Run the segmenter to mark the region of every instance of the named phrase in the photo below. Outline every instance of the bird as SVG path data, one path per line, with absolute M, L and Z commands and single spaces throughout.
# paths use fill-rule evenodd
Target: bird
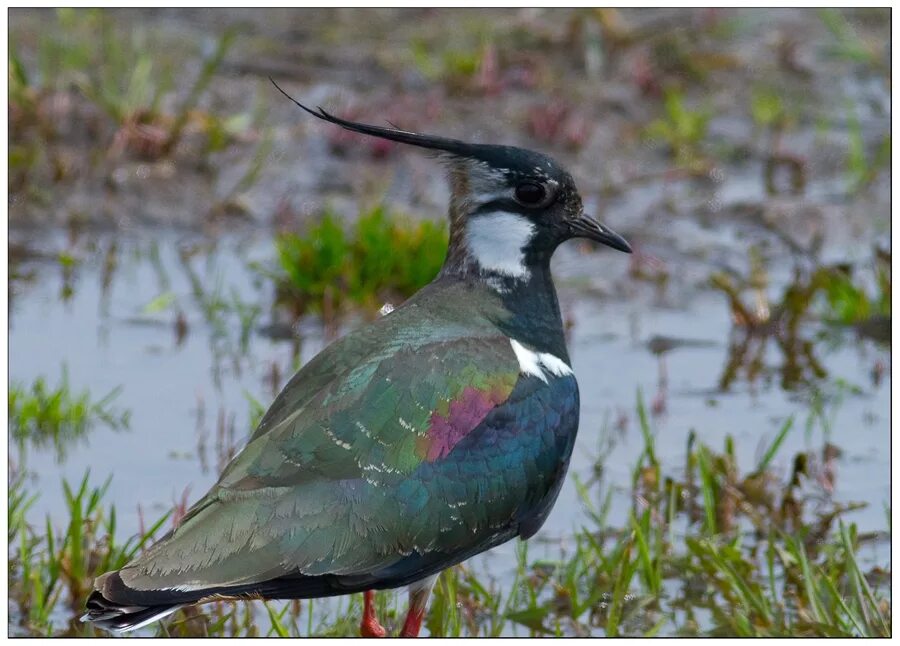
M 435 279 L 393 310 L 333 342 L 299 370 L 277 396 L 246 443 L 205 496 L 190 507 L 178 526 L 125 566 L 95 578 L 82 620 L 111 631 L 129 631 L 148 625 L 185 606 L 221 599 L 303 599 L 363 593 L 362 637 L 386 636 L 374 607 L 374 591 L 409 587 L 409 607 L 399 636 L 419 635 L 434 582 L 442 571 L 515 538 L 527 540 L 541 528 L 557 498 L 572 455 L 579 419 L 579 392 L 568 351 L 549 260 L 558 246 L 571 238 L 585 238 L 630 254 L 630 243 L 586 212 L 572 176 L 550 156 L 520 147 L 475 143 L 351 121 L 299 103 L 272 81 L 278 89 L 305 112 L 349 131 L 425 149 L 445 163 L 450 182 L 448 251 Z

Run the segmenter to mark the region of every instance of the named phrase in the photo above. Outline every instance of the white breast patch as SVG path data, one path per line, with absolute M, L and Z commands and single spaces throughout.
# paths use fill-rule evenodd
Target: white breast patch
M 535 376 L 548 384 L 548 376 L 560 377 L 573 374 L 572 369 L 561 359 L 549 353 L 539 353 L 528 349 L 514 339 L 510 338 L 510 343 L 520 365 L 520 372 L 525 375 Z

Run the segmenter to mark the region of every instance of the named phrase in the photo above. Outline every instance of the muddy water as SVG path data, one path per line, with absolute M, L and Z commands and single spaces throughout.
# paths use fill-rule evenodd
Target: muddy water
M 102 236 L 76 249 L 82 261 L 67 280 L 54 262 L 30 261 L 19 267 L 33 273 L 32 281 L 17 283 L 12 300 L 10 327 L 10 379 L 28 384 L 41 375 L 56 383 L 64 365 L 75 393 L 89 387 L 95 399 L 121 385 L 114 407 L 132 412 L 129 431 L 97 429 L 68 448 L 61 462 L 53 449 L 27 449 L 23 456 L 11 447 L 11 460 L 34 474 L 31 489 L 42 493 L 29 515 L 37 522 L 49 513 L 59 527 L 66 521 L 60 480 L 79 481 L 87 468 L 95 485 L 113 476 L 107 501 L 116 505 L 121 536 L 137 531 L 141 521 L 155 519 L 184 496 L 193 501 L 212 484 L 230 445 L 239 448 L 250 427 L 249 394 L 267 406 L 273 396 L 273 370 L 283 384 L 298 359 L 305 362 L 326 344 L 325 333 L 315 321 L 304 321 L 289 339 L 272 338 L 269 308 L 271 288 L 250 265 L 271 263 L 273 252 L 269 235 L 245 234 L 212 241 L 192 235 L 157 231 L 128 236 Z M 839 501 L 867 501 L 870 506 L 847 516 L 864 530 L 885 530 L 883 506 L 889 503 L 889 378 L 874 386 L 869 375 L 876 361 L 889 361 L 886 349 L 848 337 L 842 343 L 819 344 L 818 355 L 831 378 L 861 387 L 861 394 L 845 394 L 839 406 L 827 409 L 832 429 L 827 437 L 817 424 L 808 432 L 809 394 L 780 390 L 776 377 L 769 386 L 738 381 L 725 393 L 717 385 L 728 358 L 729 312 L 721 295 L 701 290 L 688 299 L 647 297 L 645 291 L 620 280 L 628 259 L 616 253 L 583 254 L 571 246 L 561 249 L 553 263 L 565 317 L 571 322 L 570 350 L 582 392 L 582 418 L 572 472 L 587 481 L 600 463 L 604 476 L 598 497 L 613 486 L 612 523 L 622 521 L 633 502 L 629 498 L 632 469 L 644 447 L 634 407 L 639 388 L 648 407 L 658 409 L 651 419 L 664 471 L 675 472 L 684 464 L 689 430 L 716 450 L 722 450 L 726 433 L 734 436 L 741 470 L 752 468 L 787 416 L 795 415 L 795 427 L 774 463 L 787 479 L 792 454 L 803 449 L 820 450 L 826 439 L 842 449 L 834 495 Z M 531 547 L 531 557 L 559 558 L 560 547 L 586 519 L 571 473 L 557 506 Z M 195 290 L 196 283 L 211 295 L 261 306 L 261 312 L 242 348 L 240 319 L 231 312 L 210 319 Z M 479 559 L 480 566 L 503 583 L 514 570 L 514 545 L 510 543 Z M 650 352 L 648 340 L 660 336 L 693 341 L 660 357 Z M 45 250 L 67 248 L 65 237 L 41 236 L 28 243 Z M 168 308 L 156 312 L 147 305 L 170 291 Z M 783 359 L 772 343 L 765 362 L 776 367 Z M 668 386 L 660 393 L 661 370 Z

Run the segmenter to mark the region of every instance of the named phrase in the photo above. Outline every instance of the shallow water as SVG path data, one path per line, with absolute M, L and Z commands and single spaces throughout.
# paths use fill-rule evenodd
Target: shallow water
M 271 289 L 248 264 L 270 262 L 274 254 L 269 236 L 249 234 L 210 240 L 191 234 L 150 231 L 130 236 L 101 236 L 78 248 L 84 260 L 75 270 L 70 298 L 59 298 L 65 283 L 57 265 L 39 260 L 22 265 L 35 273 L 29 283 L 17 283 L 10 316 L 10 380 L 26 384 L 43 375 L 55 386 L 64 365 L 75 394 L 89 386 L 94 399 L 122 385 L 113 407 L 131 411 L 130 431 L 93 430 L 84 441 L 68 446 L 61 462 L 52 448 L 11 451 L 11 459 L 35 475 L 31 488 L 42 493 L 29 518 L 39 523 L 47 513 L 61 526 L 67 521 L 60 480 L 79 481 L 89 467 L 94 485 L 114 476 L 107 501 L 116 505 L 121 537 L 138 530 L 140 522 L 155 519 L 185 495 L 193 502 L 215 481 L 224 451 L 232 442 L 239 447 L 249 430 L 248 393 L 266 406 L 274 396 L 270 375 L 276 365 L 282 385 L 292 372 L 297 350 L 304 363 L 327 343 L 322 328 L 312 320 L 303 322 L 292 339 L 276 340 L 266 335 Z M 564 315 L 573 323 L 569 344 L 582 395 L 581 426 L 570 474 L 550 519 L 532 543 L 530 558 L 559 558 L 559 548 L 587 519 L 572 474 L 588 481 L 602 452 L 603 487 L 614 487 L 611 522 L 627 518 L 632 470 L 644 447 L 635 413 L 638 388 L 649 408 L 658 397 L 659 370 L 668 372 L 666 409 L 651 419 L 664 472 L 677 473 L 685 460 L 689 430 L 715 450 L 723 449 L 726 433 L 734 436 L 740 471 L 751 470 L 788 415 L 795 415 L 795 426 L 773 464 L 787 479 L 793 454 L 803 449 L 820 450 L 826 439 L 843 450 L 834 495 L 839 502 L 866 501 L 870 506 L 846 515 L 864 531 L 885 530 L 883 506 L 889 504 L 889 378 L 874 386 L 870 374 L 875 361 L 889 361 L 887 350 L 855 339 L 835 345 L 817 344 L 818 357 L 833 379 L 860 386 L 862 394 L 845 396 L 832 415 L 832 433 L 826 438 L 817 425 L 809 434 L 804 430 L 810 407 L 807 393 L 782 391 L 775 376 L 770 386 L 737 381 L 727 393 L 720 390 L 717 380 L 728 360 L 729 311 L 722 296 L 705 290 L 677 305 L 642 293 L 597 295 L 573 286 L 607 272 L 618 275 L 627 259 L 615 253 L 584 254 L 565 246 L 553 261 Z M 193 289 L 188 266 L 207 292 L 261 305 L 262 311 L 242 350 L 238 316 L 226 313 L 220 322 L 207 318 Z M 515 571 L 514 542 L 478 558 L 479 567 L 502 582 Z M 646 346 L 655 335 L 702 342 L 673 349 L 662 362 Z M 161 312 L 145 313 L 146 306 L 164 292 L 173 292 L 175 305 Z M 31 242 L 42 249 L 65 248 L 66 238 L 49 236 Z M 187 331 L 179 342 L 175 321 L 178 310 L 184 313 Z M 772 343 L 765 363 L 777 366 L 782 359 Z M 110 276 L 107 259 L 114 244 L 118 260 Z M 196 249 L 186 264 L 178 250 Z

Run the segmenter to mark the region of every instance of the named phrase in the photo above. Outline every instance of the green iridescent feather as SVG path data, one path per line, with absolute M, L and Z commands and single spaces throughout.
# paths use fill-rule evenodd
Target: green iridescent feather
M 294 377 L 273 405 L 248 443 L 209 493 L 194 506 L 173 536 L 154 546 L 121 572 L 123 582 L 133 589 L 196 588 L 254 583 L 297 571 L 306 574 L 352 574 L 388 568 L 409 552 L 448 549 L 452 543 L 506 521 L 526 499 L 511 498 L 492 515 L 491 509 L 455 511 L 447 505 L 496 499 L 510 482 L 521 492 L 528 479 L 539 480 L 538 459 L 548 449 L 542 437 L 491 443 L 464 457 L 479 467 L 473 470 L 453 463 L 453 447 L 465 439 L 459 420 L 476 422 L 509 396 L 519 380 L 519 364 L 507 338 L 489 321 L 503 312 L 492 299 L 468 299 L 470 306 L 446 310 L 447 291 L 438 298 L 423 292 L 407 305 L 366 328 L 365 335 L 351 334 L 327 348 Z M 513 451 L 526 452 L 515 461 L 509 461 Z M 428 453 L 435 441 L 442 445 Z

